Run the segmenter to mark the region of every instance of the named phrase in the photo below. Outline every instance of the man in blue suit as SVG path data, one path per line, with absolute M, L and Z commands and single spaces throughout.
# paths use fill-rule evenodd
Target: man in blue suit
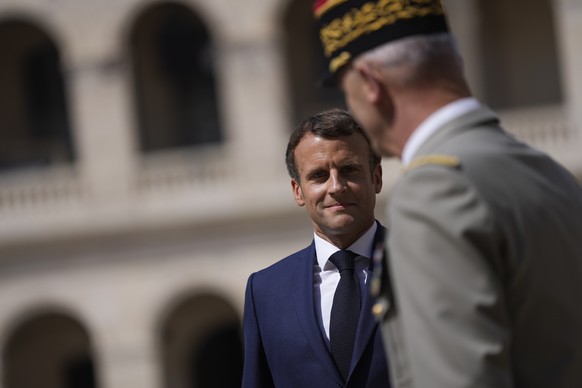
M 371 275 L 371 257 L 382 251 L 382 243 L 385 230 L 375 219 L 374 212 L 376 197 L 382 186 L 382 171 L 379 158 L 372 150 L 371 145 L 359 126 L 347 112 L 336 108 L 313 116 L 301 123 L 291 135 L 286 154 L 286 162 L 296 203 L 307 210 L 314 226 L 314 240 L 308 247 L 287 257 L 273 265 L 250 276 L 246 290 L 244 320 L 245 357 L 242 386 L 246 388 L 279 387 L 301 388 L 356 387 L 390 387 L 387 365 L 380 332 L 371 311 L 373 301 L 366 284 Z M 355 312 L 352 318 L 339 317 L 339 308 L 349 299 L 358 306 L 347 309 Z M 352 265 L 349 271 L 344 271 L 334 258 L 348 251 Z M 344 276 L 347 272 L 346 279 L 353 279 L 350 290 L 345 292 Z

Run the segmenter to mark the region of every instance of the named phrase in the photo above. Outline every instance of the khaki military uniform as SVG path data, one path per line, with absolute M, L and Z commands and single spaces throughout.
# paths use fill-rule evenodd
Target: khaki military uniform
M 494 113 L 484 107 L 456 119 L 437 131 L 421 147 L 397 184 L 389 205 L 388 257 L 376 309 L 388 347 L 394 387 L 434 388 L 477 387 L 569 388 L 582 387 L 582 190 L 578 182 L 563 168 L 546 155 L 517 141 L 501 129 Z

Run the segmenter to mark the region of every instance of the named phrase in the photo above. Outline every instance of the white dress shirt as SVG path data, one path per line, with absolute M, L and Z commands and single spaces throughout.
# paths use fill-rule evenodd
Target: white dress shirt
M 445 124 L 469 112 L 479 108 L 481 105 L 478 100 L 472 97 L 467 97 L 455 101 L 443 107 L 429 115 L 414 131 L 405 144 L 403 149 L 401 161 L 404 166 L 408 165 L 412 160 L 418 150 L 427 139 Z
M 340 279 L 340 275 L 337 268 L 333 263 L 329 261 L 329 257 L 341 249 L 314 234 L 314 238 L 317 260 L 317 262 L 314 267 L 314 295 L 316 311 L 319 313 L 325 334 L 329 340 L 329 331 L 331 311 L 334 294 Z M 356 273 L 360 282 L 360 294 L 362 301 L 365 294 L 363 286 L 367 283 L 368 272 L 375 234 L 378 226 L 375 221 L 371 228 L 362 236 L 346 249 L 351 251 L 361 256 L 356 259 L 355 266 Z

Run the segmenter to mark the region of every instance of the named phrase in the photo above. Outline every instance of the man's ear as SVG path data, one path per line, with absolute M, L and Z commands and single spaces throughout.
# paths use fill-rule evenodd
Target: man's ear
M 303 197 L 302 190 L 300 185 L 296 180 L 292 179 L 291 181 L 292 189 L 295 201 L 296 201 L 297 205 L 301 207 L 305 205 L 305 201 Z
M 377 68 L 369 63 L 361 62 L 354 63 L 354 69 L 358 72 L 363 81 L 364 88 L 363 89 L 365 99 L 371 104 L 377 105 L 381 102 L 384 92 L 384 84 L 381 82 L 382 78 Z
M 375 168 L 373 176 L 374 176 L 374 179 L 375 193 L 378 194 L 380 193 L 383 185 L 383 174 L 382 165 L 378 164 Z

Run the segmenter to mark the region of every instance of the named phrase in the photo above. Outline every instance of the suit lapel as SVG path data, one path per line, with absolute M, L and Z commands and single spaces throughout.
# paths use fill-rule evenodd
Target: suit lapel
M 315 310 L 314 297 L 313 270 L 315 259 L 315 247 L 313 242 L 303 256 L 299 258 L 300 262 L 294 268 L 293 278 L 296 286 L 292 295 L 297 316 L 307 340 L 315 353 L 327 370 L 334 378 L 338 384 L 343 385 L 343 380 L 335 364 L 322 335 Z

